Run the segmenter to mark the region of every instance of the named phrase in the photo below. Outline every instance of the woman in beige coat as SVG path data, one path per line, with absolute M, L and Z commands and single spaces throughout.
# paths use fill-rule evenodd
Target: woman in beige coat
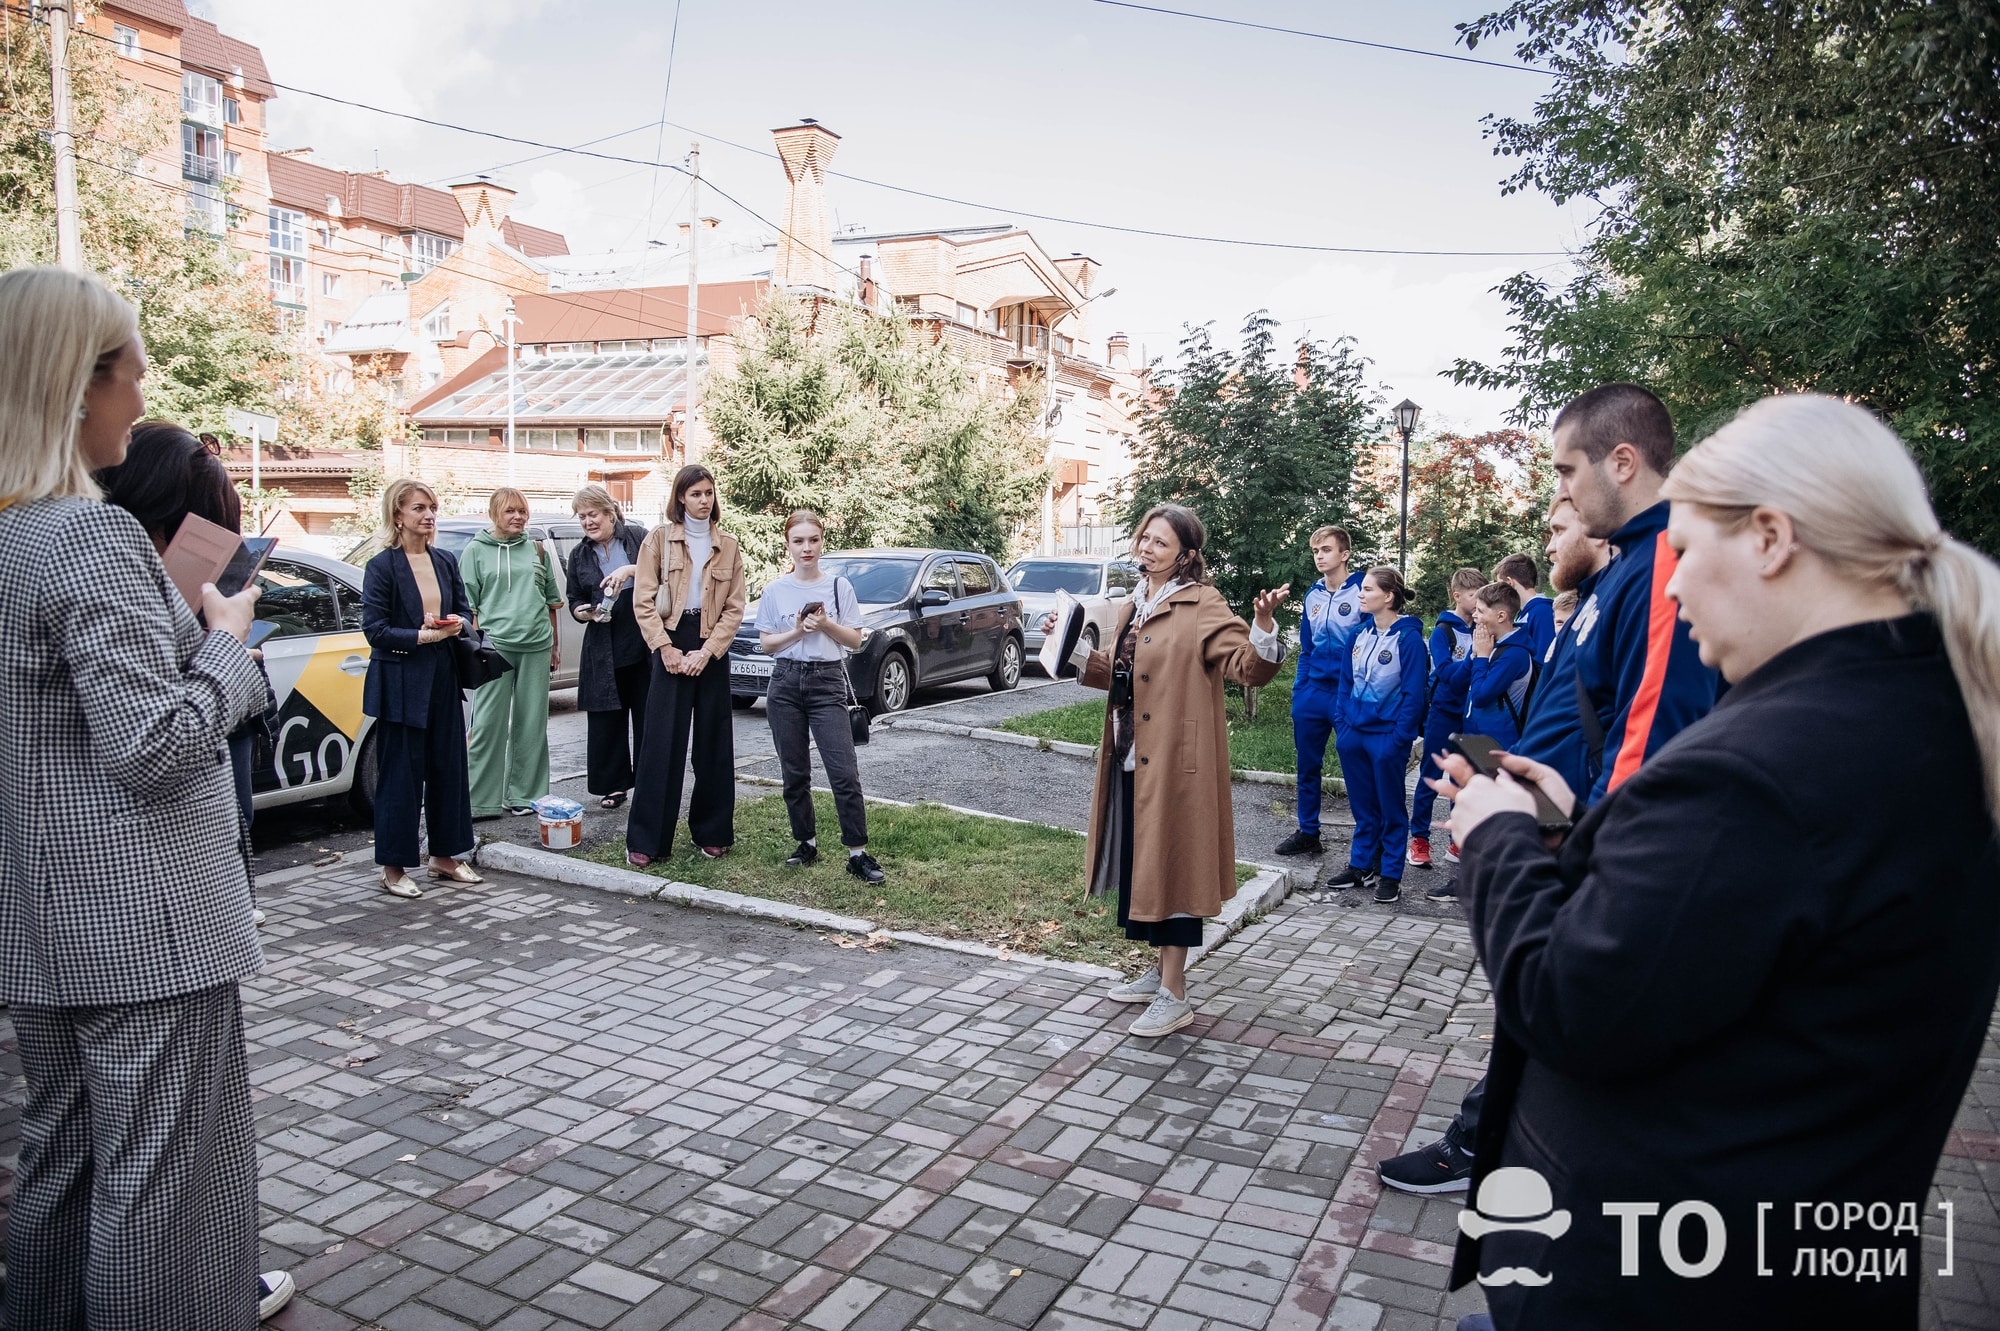
M 681 467 L 670 490 L 666 524 L 648 534 L 638 554 L 633 614 L 653 657 L 642 745 L 636 763 L 634 792 L 627 830 L 628 861 L 642 867 L 670 853 L 691 746 L 695 780 L 689 812 L 689 829 L 704 854 L 717 859 L 733 844 L 733 725 L 727 653 L 743 618 L 747 600 L 745 569 L 736 539 L 720 529 L 720 505 L 714 477 L 704 466 Z
M 1130 1032 L 1142 1036 L 1161 1036 L 1190 1024 L 1195 1013 L 1184 989 L 1188 949 L 1200 946 L 1203 925 L 1236 891 L 1233 824 L 1224 694 L 1225 680 L 1247 687 L 1263 685 L 1276 675 L 1283 653 L 1271 612 L 1289 595 L 1289 584 L 1256 596 L 1254 628 L 1246 625 L 1208 581 L 1203 555 L 1206 530 L 1190 509 L 1172 504 L 1154 507 L 1139 524 L 1133 550 L 1144 576 L 1107 649 L 1074 654 L 1082 684 L 1110 691 L 1088 841 L 1089 893 L 1118 898 L 1117 918 L 1127 937 L 1158 949 L 1158 963 L 1144 975 L 1110 990 L 1113 1000 L 1150 1004 Z

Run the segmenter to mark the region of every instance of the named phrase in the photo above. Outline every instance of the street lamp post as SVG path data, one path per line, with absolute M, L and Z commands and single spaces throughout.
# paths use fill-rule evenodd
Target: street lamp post
M 507 380 L 506 446 L 508 465 L 508 481 L 511 486 L 517 481 L 515 428 L 516 408 L 516 326 L 521 321 L 517 318 L 514 300 L 510 296 L 506 303 L 503 323 L 506 333 Z
M 1400 436 L 1402 448 L 1398 572 L 1407 574 L 1407 546 L 1409 506 L 1409 446 L 1421 413 L 1420 405 L 1406 398 L 1394 408 L 1397 430 Z

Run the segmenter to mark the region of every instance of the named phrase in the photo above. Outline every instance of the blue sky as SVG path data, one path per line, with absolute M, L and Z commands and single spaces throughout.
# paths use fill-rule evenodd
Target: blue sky
M 1526 113 L 1546 77 L 1208 24 L 1077 0 L 1019 0 L 1007 5 L 911 0 L 682 0 L 663 144 L 659 120 L 674 2 L 561 4 L 530 0 L 348 0 L 339 7 L 259 0 L 208 0 L 200 6 L 233 34 L 260 44 L 277 82 L 560 145 L 643 126 L 594 150 L 676 163 L 702 137 L 704 175 L 761 215 L 778 216 L 784 177 L 768 153 L 770 129 L 811 115 L 843 136 L 834 169 L 993 206 L 956 207 L 837 179 L 828 191 L 836 221 L 878 230 L 1023 220 L 1053 253 L 1087 252 L 1105 266 L 1098 330 L 1123 329 L 1156 356 L 1171 352 L 1182 324 L 1213 320 L 1231 335 L 1250 310 L 1267 307 L 1292 335 L 1354 336 L 1390 402 L 1410 395 L 1440 424 L 1495 426 L 1509 403 L 1436 377 L 1455 355 L 1493 357 L 1505 341 L 1505 310 L 1489 289 L 1522 267 L 1564 277 L 1565 259 L 1360 257 L 1170 241 L 1021 218 L 1016 209 L 1165 230 L 1329 245 L 1564 252 L 1581 243 L 1586 210 L 1498 190 L 1507 166 L 1481 137 L 1481 115 Z M 275 146 L 313 145 L 320 161 L 348 167 L 437 183 L 486 171 L 521 191 L 520 216 L 565 231 L 575 252 L 632 247 L 686 216 L 682 176 L 568 155 L 509 165 L 532 151 L 282 93 L 272 110 Z M 1477 16 L 1478 4 L 1280 0 L 1164 0 L 1168 6 L 1418 48 L 1455 52 L 1453 24 Z M 703 205 L 733 230 L 760 226 L 747 212 L 708 192 Z

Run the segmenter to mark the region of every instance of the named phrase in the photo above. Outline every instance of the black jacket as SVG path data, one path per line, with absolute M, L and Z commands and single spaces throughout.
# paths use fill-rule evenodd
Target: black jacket
M 1793 646 L 1755 672 L 1583 818 L 1558 854 L 1546 850 L 1528 816 L 1495 816 L 1464 841 L 1464 881 L 1476 944 L 1493 986 L 1498 1027 L 1472 1197 L 1494 1166 L 1525 1166 L 1542 1172 L 1572 1225 L 1556 1240 L 1518 1231 L 1461 1243 L 1453 1283 L 1506 1266 L 1534 1266 L 1554 1281 L 1486 1290 L 1499 1327 L 1915 1328 L 1922 1248 L 1892 1227 L 1899 1207 L 1923 1217 L 1933 1171 L 1983 1041 L 2000 983 L 2000 856 L 1967 714 L 1933 617 L 1922 614 L 1835 630 Z M 1718 1208 L 1728 1229 L 1722 1266 L 1704 1279 L 1671 1275 L 1661 1259 L 1660 1216 L 1637 1219 L 1639 1276 L 1620 1276 L 1620 1220 L 1603 1212 L 1605 1202 L 1679 1203 L 1696 1198 Z M 1856 1281 L 1862 1248 L 1901 1250 L 1902 1278 Z M 1680 1223 L 1681 1258 L 1699 1263 L 1707 1245 L 1702 1219 Z M 1809 1249 L 1815 1266 L 1838 1248 L 1834 1276 L 1793 1274 Z M 1840 1224 L 1821 1230 L 1815 1203 L 1836 1203 Z M 1765 1276 L 1757 1276 L 1759 1203 L 1762 1211 Z
M 419 644 L 424 615 L 421 594 L 401 548 L 390 548 L 377 553 L 365 566 L 363 578 L 363 633 L 372 649 L 363 694 L 363 712 L 377 719 L 422 728 L 429 726 L 434 671 L 455 669 L 449 643 Z M 458 614 L 470 628 L 471 610 L 455 555 L 434 546 L 429 552 L 440 591 L 440 616 Z
M 589 622 L 585 627 L 579 664 L 578 707 L 584 711 L 617 711 L 623 708 L 613 671 L 647 660 L 649 652 L 633 613 L 634 579 L 619 592 L 609 623 Z M 570 553 L 566 596 L 571 613 L 596 607 L 603 599 L 601 584 L 605 574 L 595 542 L 586 538 Z M 625 551 L 625 563 L 635 562 L 648 530 L 640 524 L 620 521 L 614 529 L 614 540 Z

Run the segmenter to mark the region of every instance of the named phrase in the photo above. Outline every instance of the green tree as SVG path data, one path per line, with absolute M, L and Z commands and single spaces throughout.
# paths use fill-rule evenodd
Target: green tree
M 1505 429 L 1472 436 L 1440 434 L 1420 442 L 1412 460 L 1410 536 L 1415 553 L 1411 582 L 1418 612 L 1430 615 L 1451 607 L 1447 584 L 1454 570 L 1468 566 L 1488 572 L 1507 553 L 1529 554 L 1542 564 L 1546 508 L 1552 486 L 1546 441 L 1518 430 Z
M 773 296 L 743 330 L 738 363 L 704 387 L 704 409 L 717 443 L 713 455 L 723 500 L 757 583 L 767 581 L 781 565 L 783 516 L 796 507 L 813 507 L 827 516 L 829 546 L 949 546 L 1004 558 L 1012 534 L 1035 512 L 1047 478 L 1036 424 L 1042 395 L 1039 389 L 1009 398 L 979 382 L 951 351 L 899 316 L 876 316 L 846 304 Z
M 1381 500 L 1358 476 L 1363 452 L 1380 432 L 1379 397 L 1364 385 L 1366 365 L 1348 340 L 1300 343 L 1290 359 L 1279 355 L 1275 322 L 1261 310 L 1246 320 L 1240 352 L 1216 344 L 1207 325 L 1189 330 L 1174 366 L 1156 377 L 1157 396 L 1141 410 L 1133 483 L 1123 508 L 1129 526 L 1155 504 L 1172 501 L 1192 507 L 1209 531 L 1204 554 L 1218 588 L 1234 607 L 1246 607 L 1258 591 L 1291 582 L 1295 605 L 1314 577 L 1308 535 L 1320 525 L 1339 524 L 1351 530 L 1357 549 L 1370 549 L 1377 539 Z
M 1565 286 L 1523 272 L 1499 288 L 1513 311 L 1513 341 L 1497 364 L 1458 362 L 1457 381 L 1519 392 L 1517 423 L 1536 424 L 1575 393 L 1606 380 L 1632 379 L 1660 392 L 1689 440 L 1710 431 L 1744 403 L 1774 392 L 1810 390 L 1849 396 L 1883 415 L 1913 447 L 1946 527 L 1991 552 L 2000 552 L 2000 144 L 2000 6 L 1971 0 L 1519 0 L 1460 28 L 1468 46 L 1517 33 L 1519 55 L 1556 75 L 1530 118 L 1488 118 L 1497 153 L 1522 163 L 1503 187 L 1596 204 L 1593 236 Z
M 212 237 L 186 230 L 187 198 L 179 184 L 148 180 L 144 158 L 178 146 L 178 107 L 116 78 L 109 46 L 80 32 L 70 43 L 73 125 L 77 134 L 80 220 L 85 264 L 135 302 L 150 364 L 146 387 L 149 414 L 202 430 L 222 430 L 230 407 L 275 411 L 278 382 L 297 374 L 292 355 L 281 345 L 262 273 L 238 270 L 244 259 Z M 53 263 L 56 257 L 53 150 L 45 132 L 52 118 L 47 27 L 9 5 L 0 14 L 0 69 L 5 101 L 0 108 L 0 267 Z

